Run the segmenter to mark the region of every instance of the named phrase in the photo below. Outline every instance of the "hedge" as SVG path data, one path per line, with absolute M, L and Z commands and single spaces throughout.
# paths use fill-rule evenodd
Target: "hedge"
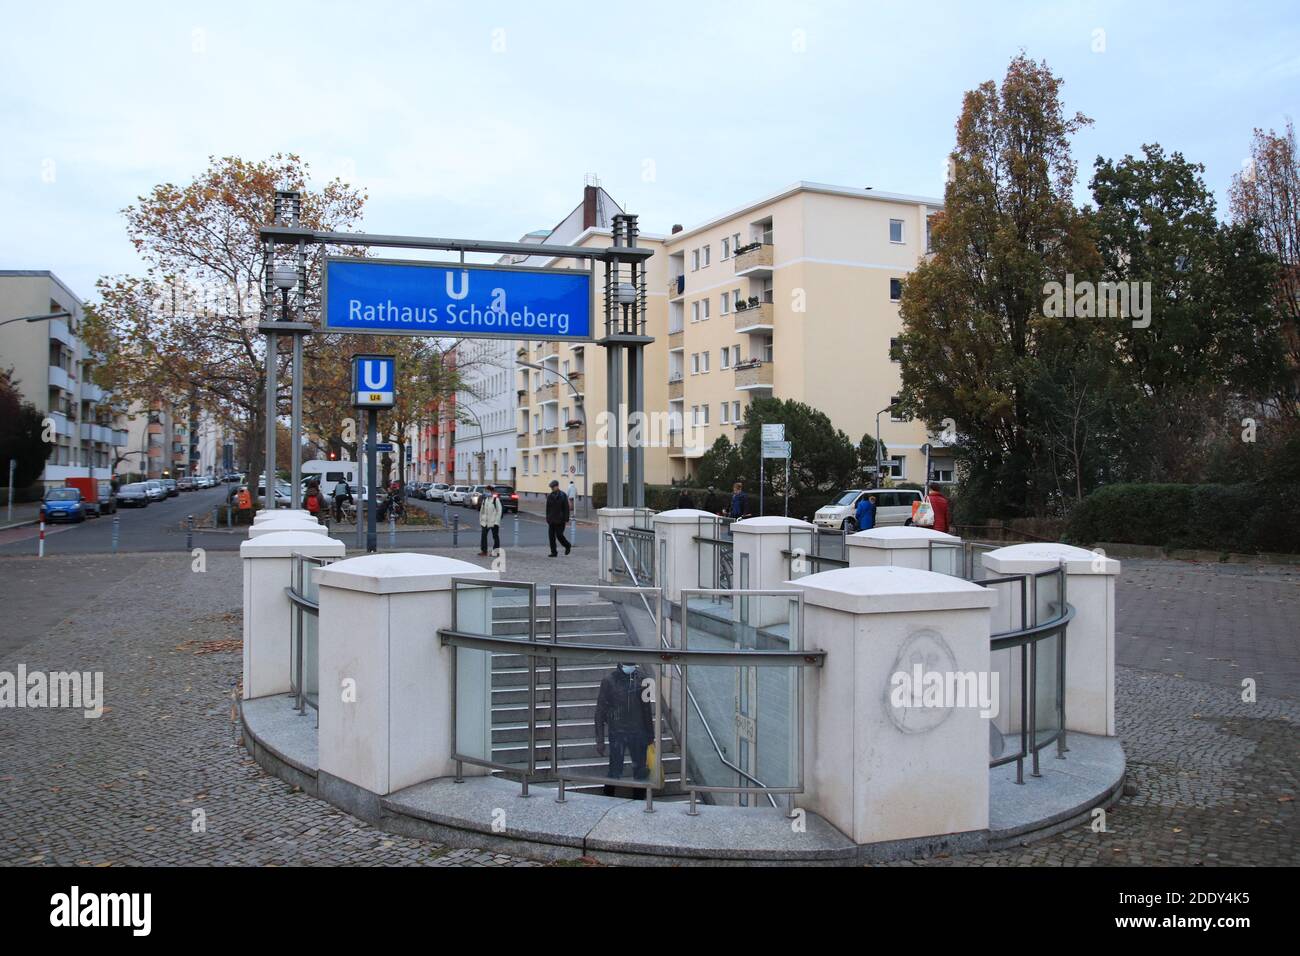
M 1073 510 L 1068 523 L 1067 539 L 1084 545 L 1108 542 L 1244 553 L 1295 553 L 1300 551 L 1300 485 L 1207 484 L 1201 485 L 1159 484 L 1119 484 L 1098 488 Z

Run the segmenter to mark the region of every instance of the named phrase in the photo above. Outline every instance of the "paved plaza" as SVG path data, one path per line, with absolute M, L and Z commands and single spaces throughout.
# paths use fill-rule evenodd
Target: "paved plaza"
M 263 772 L 240 745 L 233 707 L 240 673 L 241 583 L 238 558 L 231 553 L 208 553 L 205 572 L 196 573 L 186 552 L 46 557 L 40 580 L 73 582 L 78 591 L 34 587 L 37 558 L 0 556 L 0 576 L 9 583 L 0 635 L 0 669 L 104 671 L 106 712 L 96 721 L 71 710 L 0 710 L 0 864 L 99 866 L 159 864 L 494 866 L 539 864 L 513 856 L 438 846 L 381 832 Z M 1300 864 L 1300 841 L 1293 798 L 1297 789 L 1296 730 L 1300 701 L 1295 619 L 1300 612 L 1300 573 L 1297 569 L 1127 561 L 1118 588 L 1118 721 L 1135 789 L 1107 813 L 1105 833 L 1081 826 L 1029 846 L 954 858 L 919 861 L 921 865 Z M 583 582 L 595 579 L 594 552 L 581 548 L 568 558 L 549 559 L 543 548 L 525 547 L 507 552 L 507 578 Z M 1256 680 L 1257 701 L 1242 701 L 1242 678 Z

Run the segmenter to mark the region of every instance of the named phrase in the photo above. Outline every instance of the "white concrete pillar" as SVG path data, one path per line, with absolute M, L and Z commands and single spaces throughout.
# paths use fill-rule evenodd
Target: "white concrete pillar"
M 243 696 L 245 700 L 290 692 L 292 605 L 284 590 L 293 584 L 293 553 L 299 553 L 314 557 L 341 557 L 346 553 L 343 542 L 311 533 L 289 530 L 261 536 L 240 543 L 243 574 Z
M 599 579 L 605 583 L 612 583 L 611 570 L 617 564 L 622 565 L 606 533 L 617 528 L 627 528 L 633 525 L 637 509 L 628 507 L 622 508 L 605 507 L 597 510 L 600 543 L 599 552 L 600 563 L 599 570 Z
M 463 696 L 470 688 L 457 686 L 453 673 L 454 650 L 440 645 L 436 631 L 453 623 L 453 577 L 469 577 L 495 580 L 500 574 L 454 558 L 414 553 L 379 553 L 339 561 L 319 571 L 319 770 L 374 795 L 384 795 L 425 780 L 453 775 L 453 688 Z M 478 694 L 490 701 L 490 672 L 484 672 Z M 480 630 L 472 621 L 461 621 L 466 630 Z M 479 602 L 491 598 L 485 591 Z
M 989 690 L 989 608 L 997 598 L 993 592 L 955 577 L 906 567 L 849 567 L 814 574 L 789 583 L 805 591 L 804 647 L 826 650 L 825 667 L 809 673 L 805 733 L 805 804 L 860 844 L 932 838 L 987 830 L 989 804 L 989 732 L 978 691 L 982 679 L 987 703 Z M 909 689 L 919 667 L 923 690 L 930 675 L 964 692 L 961 696 L 914 700 Z
M 854 533 L 846 537 L 846 549 L 850 567 L 897 566 L 961 576 L 961 538 L 929 528 L 913 526 L 884 526 Z M 932 552 L 934 567 L 930 567 Z
M 808 549 L 816 528 L 810 522 L 779 516 L 761 516 L 733 522 L 730 527 L 733 541 L 733 586 L 737 588 L 766 590 L 787 588 L 790 577 L 790 560 L 785 553 L 790 547 L 793 536 L 795 548 Z M 760 600 L 747 603 L 748 623 L 758 628 L 788 621 L 789 613 L 783 602 L 775 600 Z M 740 613 L 740 602 L 733 602 L 733 612 Z
M 655 514 L 653 520 L 655 535 L 656 584 L 663 587 L 666 600 L 680 604 L 682 588 L 690 589 L 699 587 L 699 544 L 694 539 L 699 533 L 701 519 L 712 519 L 717 517 L 708 512 L 697 509 L 672 509 Z
M 1067 730 L 1107 736 L 1115 736 L 1115 583 L 1122 567 L 1119 562 L 1104 555 L 1062 543 L 1028 543 L 1008 546 L 982 555 L 983 564 L 991 575 L 1033 575 L 1065 565 L 1065 601 L 1075 608 L 1075 617 L 1068 626 L 1066 645 L 1066 690 L 1065 713 Z M 1046 605 L 1057 597 L 1039 578 L 1037 603 L 1031 585 L 1027 601 L 1030 624 L 1034 619 L 1035 602 L 1040 622 L 1056 613 Z
M 255 539 L 263 535 L 285 531 L 293 531 L 328 536 L 328 529 L 314 519 L 292 517 L 284 518 L 278 518 L 255 524 L 250 527 L 248 536 L 250 540 Z

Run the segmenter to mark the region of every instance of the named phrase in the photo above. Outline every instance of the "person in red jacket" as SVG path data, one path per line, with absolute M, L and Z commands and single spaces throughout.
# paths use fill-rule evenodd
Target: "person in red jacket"
M 948 499 L 943 495 L 937 484 L 930 483 L 927 487 L 927 496 L 934 513 L 933 530 L 948 533 L 950 529 L 950 508 Z

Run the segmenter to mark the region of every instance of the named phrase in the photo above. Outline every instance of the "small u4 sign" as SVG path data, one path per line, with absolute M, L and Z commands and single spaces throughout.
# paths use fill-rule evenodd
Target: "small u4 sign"
M 394 356 L 374 355 L 354 355 L 352 362 L 352 381 L 353 405 L 357 407 L 372 408 L 389 408 L 395 404 L 395 360 Z

